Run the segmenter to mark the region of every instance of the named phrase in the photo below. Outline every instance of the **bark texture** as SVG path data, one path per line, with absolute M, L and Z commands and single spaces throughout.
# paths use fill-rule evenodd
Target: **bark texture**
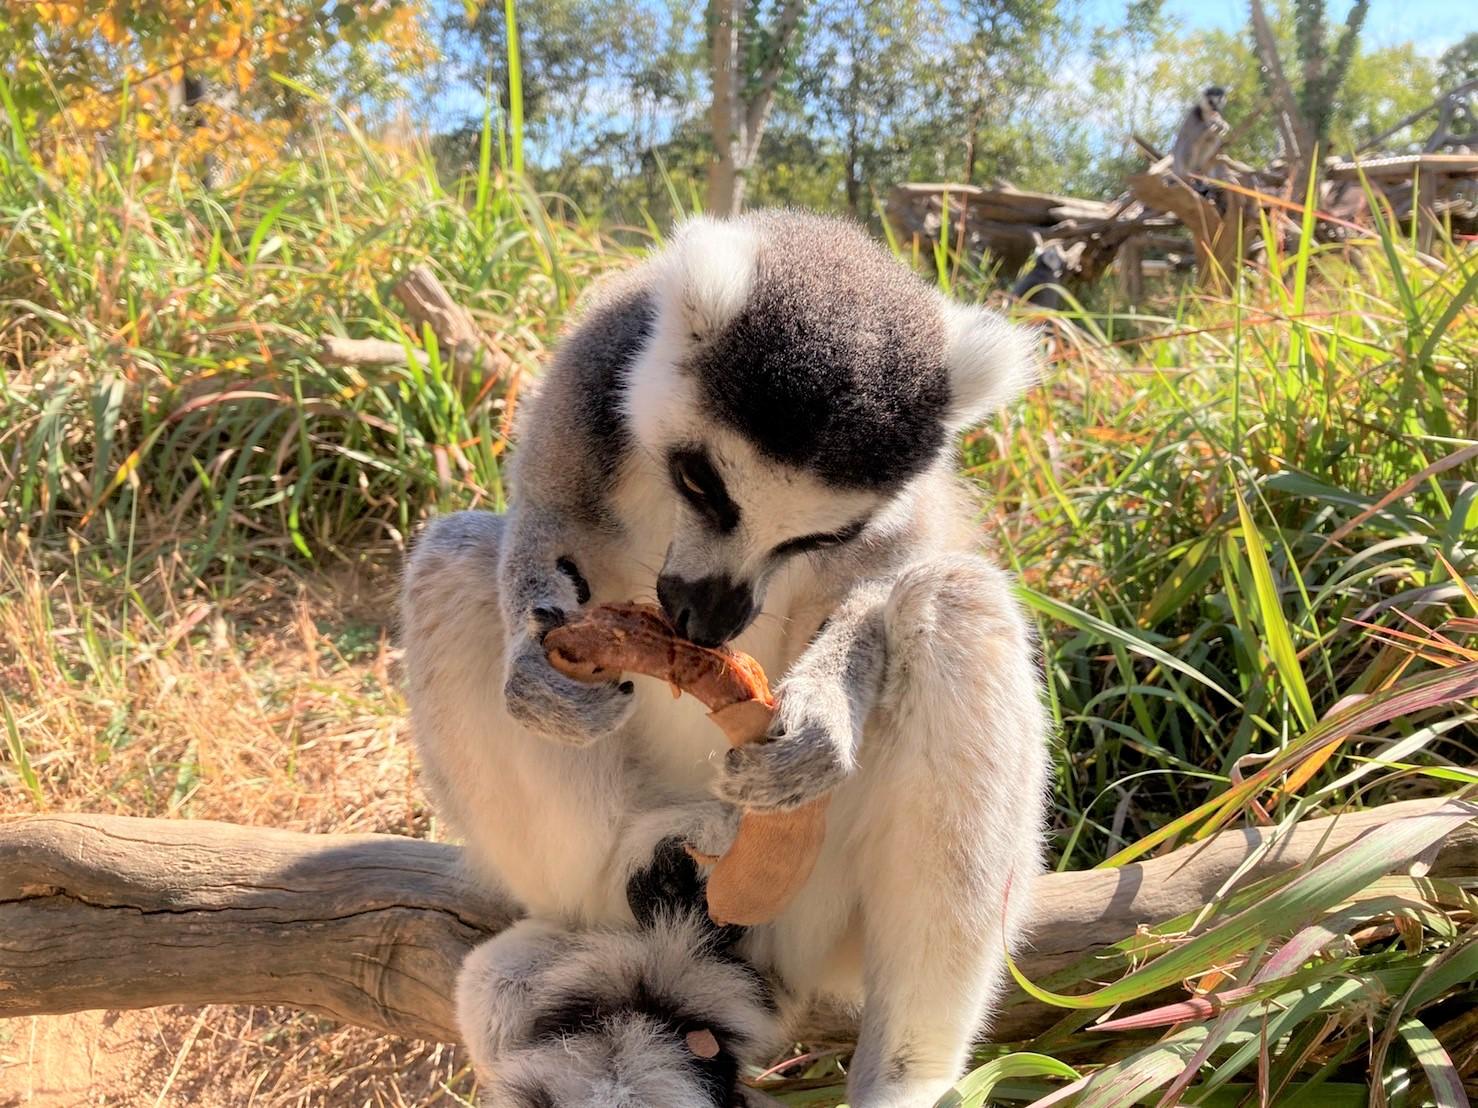
M 402 1035 L 455 1042 L 454 977 L 471 947 L 517 918 L 512 902 L 473 887 L 464 876 L 460 848 L 394 836 L 325 836 L 210 822 L 57 814 L 0 825 L 0 1017 L 174 1004 L 253 1003 L 295 1006 L 351 1023 Z M 1039 881 L 1032 949 L 1021 961 L 1026 973 L 1039 977 L 1151 925 L 1203 905 L 1270 833 L 1265 829 L 1233 830 L 1151 860 L 1117 869 L 1044 875 Z M 1417 800 L 1302 824 L 1253 864 L 1245 881 L 1308 862 L 1396 819 L 1431 812 L 1441 801 Z M 1012 1039 L 1041 1028 L 1059 1015 L 1016 995 L 996 1022 L 995 1035 Z M 1478 828 L 1471 824 L 1444 842 L 1433 873 L 1471 873 L 1478 868 Z M 845 1016 L 819 1014 L 808 1039 L 849 1038 L 853 1030 Z

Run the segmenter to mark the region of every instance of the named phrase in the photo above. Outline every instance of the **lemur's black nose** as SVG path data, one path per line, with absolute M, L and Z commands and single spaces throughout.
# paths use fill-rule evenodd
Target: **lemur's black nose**
M 657 582 L 657 594 L 664 613 L 681 635 L 702 646 L 718 646 L 735 637 L 747 627 L 755 613 L 754 594 L 748 583 L 737 583 L 725 575 L 710 576 L 689 581 L 672 575 L 660 575 Z

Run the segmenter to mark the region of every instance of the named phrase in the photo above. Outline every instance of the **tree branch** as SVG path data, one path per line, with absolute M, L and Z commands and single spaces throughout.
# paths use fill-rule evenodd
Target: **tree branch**
M 1308 145 L 1309 126 L 1301 111 L 1296 97 L 1284 73 L 1276 41 L 1261 0 L 1250 0 L 1251 16 L 1256 52 L 1267 74 L 1270 91 L 1276 108 L 1278 128 L 1284 144 L 1284 156 L 1293 172 L 1299 163 L 1311 155 Z
M 169 1004 L 248 1003 L 289 1005 L 393 1034 L 455 1042 L 454 977 L 467 950 L 517 917 L 511 902 L 468 884 L 459 848 L 395 836 L 323 836 L 209 822 L 56 815 L 0 824 L 0 1017 Z M 1033 945 L 1021 961 L 1027 973 L 1040 976 L 1153 924 L 1202 906 L 1271 833 L 1264 828 L 1229 831 L 1146 862 L 1109 870 L 1045 875 L 1038 880 Z M 1432 811 L 1441 801 L 1418 800 L 1301 824 L 1250 867 L 1245 882 L 1305 863 L 1397 818 Z M 1016 995 L 996 1022 L 995 1035 L 1008 1038 L 1030 1033 L 1060 1015 Z M 1445 842 L 1435 872 L 1471 872 L 1478 864 L 1478 829 L 1471 825 Z M 820 1017 L 798 1036 L 833 1038 L 853 1030 Z
M 779 79 L 784 70 L 786 57 L 805 7 L 805 0 L 788 0 L 779 15 L 773 39 L 772 53 L 760 75 L 755 94 L 746 105 L 744 130 L 745 166 L 753 165 L 773 102 Z

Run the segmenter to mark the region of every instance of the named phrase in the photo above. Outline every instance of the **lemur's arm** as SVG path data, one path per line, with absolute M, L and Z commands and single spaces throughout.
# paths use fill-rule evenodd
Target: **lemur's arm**
M 892 578 L 863 580 L 852 587 L 777 687 L 778 705 L 769 741 L 730 750 L 716 791 L 722 799 L 750 809 L 792 809 L 833 789 L 856 768 L 863 729 L 876 701 L 886 667 L 884 609 L 892 587 Z
M 611 423 L 618 385 L 646 336 L 650 314 L 646 289 L 636 278 L 622 278 L 595 299 L 577 327 L 567 335 L 518 425 L 518 446 L 509 476 L 514 491 L 499 566 L 500 593 L 509 637 L 506 693 L 509 712 L 533 731 L 560 741 L 585 745 L 618 729 L 635 705 L 630 682 L 599 686 L 582 685 L 553 671 L 540 648 L 543 634 L 591 599 L 585 575 L 597 572 L 619 538 L 607 503 L 624 444 Z
M 508 539 L 502 549 L 499 566 L 501 602 L 508 634 L 505 698 L 510 714 L 530 730 L 558 741 L 583 746 L 619 729 L 634 707 L 634 689 L 630 681 L 593 685 L 577 682 L 555 671 L 548 663 L 541 645 L 544 634 L 590 600 L 590 589 L 577 560 L 599 561 L 601 544 L 596 529 L 576 524 L 574 515 L 527 499 L 510 512 Z

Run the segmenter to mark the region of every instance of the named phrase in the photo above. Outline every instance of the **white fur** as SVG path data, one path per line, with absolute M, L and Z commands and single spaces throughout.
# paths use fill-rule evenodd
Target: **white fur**
M 668 292 L 679 308 L 691 336 L 698 341 L 708 338 L 732 321 L 747 301 L 755 274 L 759 243 L 755 232 L 743 224 L 715 220 L 707 217 L 696 217 L 679 226 L 669 250 Z
M 861 1006 L 861 1036 L 848 1081 L 852 1108 L 927 1108 L 957 1078 L 974 1034 L 987 1022 L 1003 982 L 1002 951 L 1020 942 L 1033 879 L 1040 869 L 1048 758 L 1031 634 L 1004 573 L 973 553 L 970 501 L 960 495 L 946 458 L 892 495 L 830 489 L 800 471 L 768 462 L 744 441 L 704 420 L 678 365 L 690 334 L 738 309 L 726 266 L 743 269 L 747 239 L 704 220 L 681 235 L 663 264 L 703 291 L 678 303 L 665 285 L 658 330 L 632 367 L 624 402 L 638 444 L 606 505 L 613 517 L 599 529 L 564 519 L 557 549 L 538 556 L 574 555 L 589 580 L 594 602 L 651 597 L 664 560 L 694 575 L 723 572 L 765 584 L 763 610 L 736 642 L 779 680 L 781 708 L 856 709 L 861 729 L 831 796 L 825 845 L 810 881 L 775 923 L 749 931 L 742 948 L 802 1008 L 816 994 Z M 710 797 L 726 747 L 699 705 L 639 678 L 632 712 L 618 730 L 582 747 L 559 745 L 509 718 L 500 681 L 508 642 L 494 573 L 532 494 L 525 485 L 506 518 L 463 512 L 437 521 L 419 543 L 407 571 L 402 609 L 413 724 L 432 796 L 482 866 L 535 916 L 565 928 L 630 924 L 624 882 L 664 835 L 710 835 L 725 810 Z M 977 421 L 1031 381 L 1033 340 L 982 309 L 940 305 L 948 325 L 953 428 Z M 550 924 L 533 921 L 528 939 L 508 939 L 508 952 L 473 955 L 464 980 L 462 1022 L 480 1067 L 504 1051 L 500 1081 L 517 1067 L 549 1068 L 548 1055 L 509 1057 L 500 1035 L 517 1017 L 479 986 L 491 959 L 541 957 Z M 667 444 L 702 442 L 742 513 L 740 526 L 724 537 L 705 532 L 673 490 L 662 461 Z M 766 552 L 788 537 L 825 532 L 871 512 L 869 529 L 847 546 L 769 566 Z M 853 655 L 876 662 L 868 689 L 839 683 L 837 661 Z M 599 1081 L 587 1053 L 569 1064 L 570 1081 Z M 630 1042 L 609 1049 L 649 1050 L 661 1070 L 662 1044 Z M 708 267 L 705 253 L 730 252 L 724 266 Z
M 956 431 L 970 427 L 1002 408 L 1037 380 L 1042 362 L 1033 330 L 1008 323 L 1003 317 L 985 308 L 966 305 L 940 297 L 949 343 L 946 356 L 951 392 L 948 421 Z
M 697 385 L 680 368 L 687 351 L 728 324 L 743 307 L 753 283 L 759 240 L 749 228 L 698 216 L 683 224 L 653 264 L 657 270 L 658 314 L 651 338 L 632 372 L 623 400 L 629 424 L 643 442 L 671 441 L 678 429 L 673 421 L 697 410 Z

